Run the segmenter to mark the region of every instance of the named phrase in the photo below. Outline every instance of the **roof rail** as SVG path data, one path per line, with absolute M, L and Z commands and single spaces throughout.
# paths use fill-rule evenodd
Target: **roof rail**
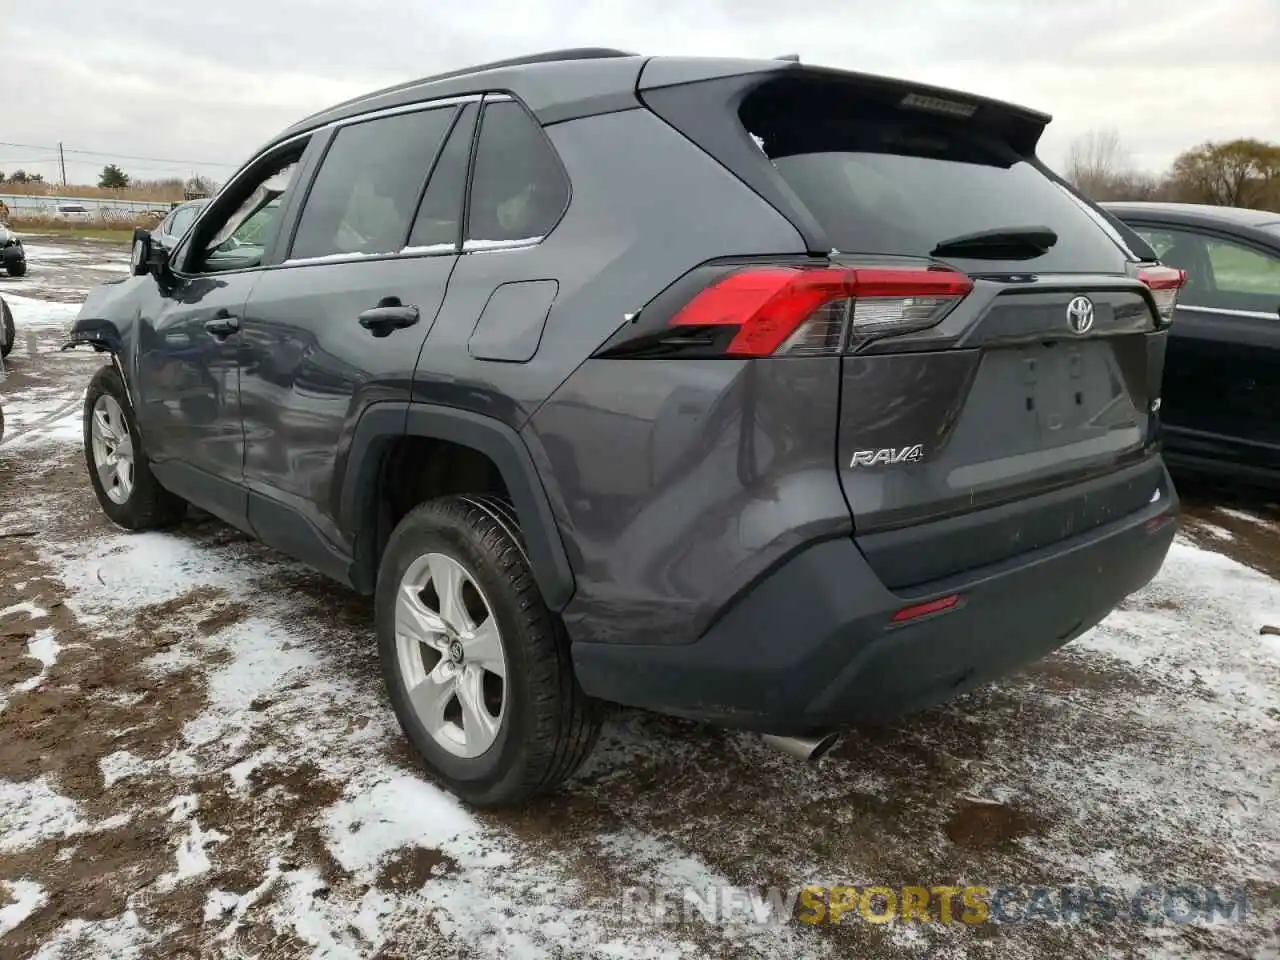
M 383 88 L 331 105 L 300 120 L 300 124 L 335 110 L 388 94 L 427 83 L 470 75 L 491 70 L 516 66 L 565 61 L 632 57 L 640 54 L 611 48 L 595 47 L 584 47 L 550 51 L 480 64 L 406 81 Z

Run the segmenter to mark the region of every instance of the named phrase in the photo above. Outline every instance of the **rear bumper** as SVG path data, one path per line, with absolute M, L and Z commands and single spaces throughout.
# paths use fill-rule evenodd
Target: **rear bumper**
M 1159 498 L 1125 517 L 1058 543 L 906 592 L 891 592 L 876 576 L 851 538 L 831 539 L 808 547 L 775 570 L 692 644 L 644 645 L 575 642 L 572 649 L 578 679 L 588 694 L 623 704 L 762 732 L 798 734 L 886 719 L 938 703 L 1040 658 L 1096 625 L 1127 596 L 1147 584 L 1161 568 L 1175 533 L 1178 499 L 1166 472 Z M 897 625 L 891 619 L 902 608 L 954 594 L 962 598 L 950 609 Z

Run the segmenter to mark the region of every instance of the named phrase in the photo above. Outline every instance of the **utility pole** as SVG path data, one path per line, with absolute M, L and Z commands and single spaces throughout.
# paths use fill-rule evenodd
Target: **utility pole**
M 63 145 L 60 141 L 58 145 L 61 177 L 61 182 L 64 189 L 67 185 L 67 178 L 65 164 L 65 158 L 63 150 Z

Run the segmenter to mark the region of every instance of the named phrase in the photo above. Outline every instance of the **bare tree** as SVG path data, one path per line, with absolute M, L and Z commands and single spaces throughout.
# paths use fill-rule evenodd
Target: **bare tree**
M 1121 199 L 1117 194 L 1125 188 L 1132 177 L 1128 155 L 1116 130 L 1106 128 L 1087 132 L 1074 140 L 1069 148 L 1065 178 L 1084 194 L 1094 200 Z

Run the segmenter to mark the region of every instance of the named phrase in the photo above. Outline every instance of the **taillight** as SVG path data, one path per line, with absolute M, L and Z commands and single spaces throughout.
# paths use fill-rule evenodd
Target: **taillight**
M 672 327 L 698 327 L 733 326 L 737 330 L 722 352 L 727 356 L 746 357 L 820 355 L 837 353 L 868 339 L 928 328 L 936 324 L 973 288 L 970 278 L 949 269 L 805 267 L 757 267 L 735 272 L 701 291 L 669 321 Z
M 1143 267 L 1138 273 L 1138 279 L 1149 287 L 1155 302 L 1161 323 L 1168 326 L 1173 320 L 1178 293 L 1185 282 L 1186 274 L 1184 270 L 1163 266 Z
M 837 355 L 873 338 L 907 333 L 936 325 L 974 288 L 968 276 L 946 268 L 801 266 L 797 265 L 743 266 L 715 276 L 672 313 L 654 315 L 655 304 L 640 313 L 632 328 L 620 331 L 598 356 L 715 356 L 742 357 Z

